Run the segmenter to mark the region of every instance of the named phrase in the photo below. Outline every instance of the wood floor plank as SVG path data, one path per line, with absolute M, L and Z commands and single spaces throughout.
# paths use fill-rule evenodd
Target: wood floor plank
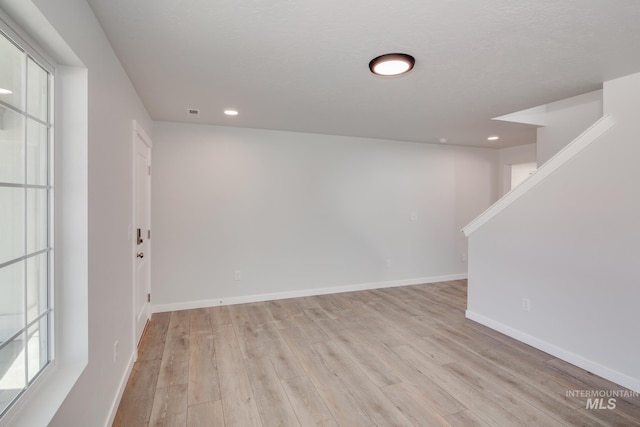
M 283 300 L 274 300 L 265 302 L 265 306 L 275 324 L 278 325 L 282 322 L 286 321 L 291 319 L 292 315 L 283 302 Z
M 510 346 L 508 342 L 497 340 L 491 335 L 489 339 L 481 333 L 474 337 L 464 335 L 450 334 L 451 330 L 445 328 L 442 333 L 423 338 L 433 342 L 446 352 L 459 360 L 463 357 L 468 363 L 471 358 L 484 360 L 501 367 L 512 375 L 520 379 L 521 383 L 528 387 L 528 392 L 533 393 L 537 389 L 541 393 L 567 404 L 572 403 L 576 409 L 580 406 L 579 399 L 566 397 L 566 390 L 572 388 L 572 381 L 560 373 L 553 374 L 547 367 L 546 362 L 549 356 L 541 357 L 536 353 L 530 353 L 516 346 Z
M 225 426 L 249 427 L 254 426 L 262 426 L 260 417 L 245 368 L 239 344 L 232 324 L 224 324 L 222 325 L 212 325 L 214 340 L 214 348 L 217 362 L 221 396 L 225 422 Z
M 299 307 L 302 311 L 309 309 L 319 308 L 319 307 L 316 300 L 314 296 L 309 296 L 311 297 L 305 297 L 297 298 L 293 300 Z
M 386 345 L 390 347 L 399 346 L 407 343 L 393 331 L 389 326 L 389 324 L 392 319 L 387 319 L 367 306 L 365 305 L 360 307 L 353 309 L 353 313 L 357 322 L 363 327 L 367 329 Z
M 351 391 L 363 410 L 367 413 L 376 425 L 387 426 L 414 426 L 391 401 L 385 397 L 381 391 L 352 360 L 349 356 L 342 351 L 333 341 L 326 341 L 313 345 L 317 352 L 324 360 L 331 371 L 344 382 Z
M 321 295 L 317 296 L 309 297 L 315 303 L 316 307 L 309 310 L 315 312 L 315 318 L 321 319 L 325 318 L 336 319 L 343 316 L 343 310 L 339 308 L 325 295 Z M 310 315 L 309 317 L 313 319 Z
M 112 425 L 142 427 L 161 425 L 268 427 L 273 425 L 328 426 L 502 426 L 534 425 L 557 426 L 640 426 L 640 397 L 618 398 L 614 409 L 588 409 L 585 396 L 571 396 L 570 390 L 625 390 L 617 385 L 465 318 L 467 281 L 451 281 L 430 284 L 154 314 L 139 345 L 139 354 Z
M 337 424 L 312 382 L 305 376 L 300 376 L 283 380 L 282 383 L 301 426 L 337 427 Z
M 187 384 L 189 375 L 189 363 L 188 354 L 182 357 L 181 353 L 172 353 L 169 351 L 165 351 L 160 367 L 157 387 L 165 387 L 178 384 Z
M 584 425 L 595 425 L 629 427 L 635 427 L 640 426 L 640 420 L 636 419 L 629 419 L 614 410 L 604 409 L 587 409 L 586 407 L 582 407 L 577 410 L 577 414 L 581 416 L 586 420 L 589 420 L 588 423 L 583 421 Z M 605 408 L 608 403 L 606 399 L 603 404 Z
M 190 320 L 189 329 L 190 334 L 197 332 L 206 332 L 210 333 L 211 329 L 210 310 L 207 308 L 199 308 L 201 309 L 188 310 Z
M 273 322 L 272 318 L 269 312 L 264 303 L 253 303 L 246 305 L 246 312 L 254 328 L 260 329 L 267 324 Z
M 158 427 L 185 427 L 187 423 L 187 384 L 179 384 L 159 388 L 156 390 L 149 426 Z
M 339 424 L 346 426 L 368 427 L 373 426 L 373 422 L 360 406 L 352 393 L 331 370 L 327 368 L 323 360 L 317 353 L 300 330 L 294 327 L 279 330 L 283 337 L 298 359 L 306 374 L 313 384 L 327 407 Z
M 261 336 L 261 341 L 280 379 L 292 378 L 304 375 L 304 371 L 300 365 L 297 359 L 285 341 L 280 335 L 274 320 L 272 322 L 264 325 Z
M 319 321 L 320 326 L 334 339 L 332 341 L 339 345 L 341 349 L 353 359 L 358 361 L 358 365 L 363 371 L 378 387 L 382 387 L 401 382 L 401 378 L 394 373 L 391 369 L 388 369 L 378 356 L 377 351 L 365 345 L 362 345 L 364 340 L 358 340 L 363 335 L 369 333 L 363 328 L 343 328 L 338 321 L 329 319 L 330 320 Z
M 525 424 L 514 415 L 503 408 L 488 396 L 479 392 L 468 383 L 457 377 L 447 370 L 445 366 L 439 365 L 425 358 L 410 345 L 395 347 L 394 351 L 407 362 L 412 364 L 424 374 L 428 378 L 457 399 L 465 406 L 490 425 L 504 426 L 524 426 Z
M 330 319 L 332 318 L 326 311 L 319 307 L 313 307 L 311 308 L 307 308 L 303 310 L 305 314 L 310 320 L 315 321 L 319 320 Z
M 188 367 L 188 405 L 193 405 L 220 400 L 221 398 L 217 365 L 215 352 L 213 343 L 214 339 L 210 326 L 208 332 L 203 331 L 192 333 L 190 337 L 190 355 Z
M 157 359 L 161 359 L 163 354 L 171 313 L 168 312 L 164 313 L 154 313 L 138 346 L 138 361 Z
M 525 358 L 543 363 L 555 358 L 549 354 L 528 345 L 522 342 L 517 341 L 499 332 L 478 323 L 470 321 L 457 326 L 459 331 L 470 337 L 477 337 L 481 339 L 491 338 L 485 342 L 492 348 L 496 342 L 502 343 L 503 347 L 513 353 L 518 354 L 517 359 Z
M 167 332 L 167 336 L 158 378 L 158 388 L 179 384 L 188 384 L 189 345 L 190 315 L 188 310 L 172 312 Z
M 224 418 L 222 406 L 222 402 L 219 400 L 195 405 L 191 405 L 188 407 L 187 422 L 187 427 L 201 427 L 224 426 Z
M 428 425 L 428 426 L 455 427 L 433 408 L 428 404 L 428 400 L 416 392 L 416 388 L 406 383 L 399 383 L 387 386 L 381 389 L 389 400 L 410 420 L 417 426 Z
M 261 357 L 266 351 L 260 338 L 260 329 L 254 325 L 247 311 L 248 307 L 244 305 L 236 305 L 230 307 L 229 312 L 230 311 L 232 318 L 232 322 L 241 351 L 243 358 Z
M 302 333 L 305 337 L 307 341 L 311 344 L 328 340 L 329 338 L 325 332 L 314 322 L 301 312 L 301 313 L 297 315 L 291 320 L 280 326 L 293 327 L 297 327 Z
M 428 399 L 432 407 L 436 408 L 439 413 L 443 415 L 457 412 L 467 409 L 460 402 L 438 385 L 429 380 L 430 379 L 414 366 L 406 362 L 394 352 L 373 333 L 367 330 L 364 330 L 359 333 L 352 335 L 356 343 L 356 345 L 370 350 L 375 353 L 381 364 L 380 369 L 388 370 L 390 374 L 400 378 L 402 382 L 415 385 L 417 390 L 426 390 L 428 393 Z
M 466 410 L 445 416 L 445 420 L 452 426 L 477 427 L 494 427 L 489 424 L 487 424 L 475 416 L 471 411 Z
M 218 325 L 231 324 L 232 320 L 231 315 L 229 311 L 229 306 L 219 306 L 217 307 L 210 307 L 209 310 L 210 321 L 212 325 Z
M 445 353 L 437 346 L 425 340 L 412 329 L 419 321 L 416 316 L 407 316 L 387 307 L 385 308 L 369 309 L 372 316 L 377 316 L 375 324 L 380 325 L 385 324 L 383 334 L 379 334 L 386 338 L 389 345 L 410 343 L 415 347 L 419 348 L 425 355 L 440 364 L 447 364 L 456 360 Z M 430 334 L 437 333 L 435 329 L 429 328 L 423 325 L 423 329 Z M 376 334 L 381 333 L 376 330 Z
M 287 400 L 279 378 L 268 356 L 263 356 L 258 358 L 245 359 L 244 362 L 253 392 L 256 400 L 268 400 L 272 401 L 279 400 Z
M 532 405 L 530 400 L 525 398 L 521 395 L 515 395 L 492 375 L 492 371 L 484 372 L 480 375 L 475 372 L 473 368 L 470 368 L 462 362 L 456 362 L 445 366 L 445 368 L 463 381 L 469 384 L 480 393 L 487 396 L 493 401 L 525 424 L 529 425 L 562 426 L 566 424 L 553 417 Z
M 142 360 L 135 363 L 116 414 L 113 426 L 121 427 L 132 426 L 139 426 L 148 423 L 153 405 L 160 365 L 160 359 L 152 359 L 150 360 Z
M 264 356 L 259 358 L 251 358 L 244 361 L 262 421 L 264 426 L 300 426 L 295 413 L 290 404 L 286 393 L 283 388 L 280 380 L 268 356 Z
M 499 386 L 503 390 L 514 396 L 522 396 L 527 402 L 549 414 L 554 418 L 566 425 L 575 425 L 580 423 L 580 416 L 574 412 L 575 407 L 572 402 L 564 398 L 558 393 L 549 393 L 549 386 L 553 390 L 557 390 L 557 384 L 544 383 L 546 387 L 542 391 L 535 377 L 539 375 L 538 371 L 528 367 L 524 361 L 520 360 L 518 371 L 513 371 L 510 366 L 494 360 L 489 360 L 482 356 L 474 353 L 474 349 L 463 346 L 440 335 L 438 341 L 442 348 L 446 347 L 456 360 L 464 360 L 464 364 L 468 366 L 475 372 L 483 372 L 483 377 L 491 377 Z
M 574 386 L 564 391 L 577 390 L 606 391 L 624 391 L 624 388 L 584 370 L 559 359 L 554 359 L 546 362 L 546 365 L 554 367 L 556 373 L 560 373 L 574 379 Z M 640 424 L 640 394 L 636 393 L 631 397 L 624 397 L 616 398 L 616 406 L 615 411 L 602 411 L 604 410 L 591 411 L 591 416 L 596 419 L 608 422 L 613 422 L 617 424 L 634 423 Z M 579 408 L 586 409 L 587 398 L 582 397 L 577 399 L 579 403 Z
M 334 316 L 340 317 L 345 311 L 350 309 L 352 305 L 346 298 L 342 297 L 342 294 L 327 294 L 316 296 L 318 304 L 321 308 Z
M 287 316 L 286 320 L 290 320 L 303 313 L 301 308 L 297 301 L 300 299 L 292 298 L 290 299 L 279 300 L 279 305 L 281 309 Z

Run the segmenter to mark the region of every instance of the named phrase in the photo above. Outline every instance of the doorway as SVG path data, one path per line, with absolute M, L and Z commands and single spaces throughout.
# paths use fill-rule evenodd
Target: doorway
M 502 185 L 502 196 L 515 188 L 523 182 L 537 170 L 537 162 L 528 162 L 526 163 L 510 164 L 504 165 Z
M 151 314 L 150 306 L 151 252 L 150 240 L 151 236 L 150 217 L 151 205 L 150 201 L 151 179 L 151 151 L 152 145 L 151 140 L 140 126 L 134 121 L 134 220 L 133 231 L 134 249 L 133 253 L 134 261 L 134 343 L 137 347 Z

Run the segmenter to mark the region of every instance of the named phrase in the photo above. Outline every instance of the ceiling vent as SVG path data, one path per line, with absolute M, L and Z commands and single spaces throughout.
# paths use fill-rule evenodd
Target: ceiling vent
M 188 113 L 191 115 L 195 116 L 199 115 L 200 112 L 199 109 L 188 109 Z

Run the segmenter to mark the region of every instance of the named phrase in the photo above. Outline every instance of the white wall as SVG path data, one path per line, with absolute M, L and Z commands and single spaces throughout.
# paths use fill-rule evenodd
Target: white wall
M 556 102 L 547 104 L 544 112 L 539 119 L 544 126 L 537 129 L 537 161 L 539 167 L 579 135 L 598 119 L 602 116 L 602 90 L 598 90 Z
M 640 150 L 637 142 L 640 129 L 637 113 L 640 108 L 640 73 L 604 84 L 605 113 L 610 114 L 617 125 L 563 166 L 470 235 L 468 316 L 566 360 L 635 390 L 640 390 L 640 342 L 637 330 L 637 315 L 640 292 L 637 267 L 640 256 L 640 233 L 637 222 L 640 217 L 640 170 L 637 166 Z M 521 310 L 522 298 L 530 298 L 531 312 Z
M 132 241 L 127 233 L 132 220 L 132 121 L 137 120 L 147 131 L 151 132 L 151 120 L 109 44 L 91 9 L 84 0 L 34 0 L 42 15 L 28 13 L 15 19 L 26 24 L 41 25 L 37 20 L 45 17 L 88 70 L 88 237 L 88 315 L 89 357 L 88 365 L 52 421 L 50 426 L 102 426 L 107 422 L 117 393 L 126 376 L 134 352 L 133 338 Z M 119 340 L 119 357 L 117 363 L 113 361 L 114 343 Z M 64 283 L 57 283 L 59 293 L 69 292 Z M 42 40 L 42 45 L 53 44 L 53 40 Z M 58 140 L 56 144 L 64 144 L 65 140 Z M 74 337 L 59 337 L 69 341 Z
M 515 164 L 532 163 L 537 163 L 537 144 L 529 144 L 524 145 L 504 148 L 498 150 L 499 174 L 500 172 L 499 187 L 502 195 L 506 194 L 511 188 L 511 172 L 510 167 Z
M 152 187 L 153 271 L 152 303 L 156 311 L 286 295 L 312 293 L 322 289 L 364 285 L 379 286 L 466 274 L 466 242 L 459 232 L 461 227 L 495 200 L 497 185 L 497 151 L 311 134 L 155 122 L 154 135 Z M 234 281 L 234 270 L 242 270 L 242 280 Z

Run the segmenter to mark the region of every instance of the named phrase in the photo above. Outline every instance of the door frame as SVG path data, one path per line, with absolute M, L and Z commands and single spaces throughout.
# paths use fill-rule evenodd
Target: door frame
M 150 155 L 152 148 L 152 140 L 136 120 L 133 120 L 132 145 L 132 173 L 133 181 L 132 216 L 132 222 L 129 228 L 129 233 L 131 244 L 132 274 L 132 329 L 134 356 L 134 361 L 137 360 L 139 340 L 144 333 L 144 330 L 139 338 L 137 335 L 137 316 L 136 297 L 137 287 L 136 264 L 137 245 L 136 242 L 137 201 L 138 193 L 137 187 L 138 183 L 137 172 L 137 139 L 140 138 L 149 149 Z M 151 294 L 151 285 L 152 281 L 151 270 L 151 245 L 149 244 L 144 256 L 149 266 L 148 277 L 148 293 Z M 148 217 L 149 231 L 151 228 L 151 183 L 149 179 L 149 187 L 148 191 L 149 203 Z M 148 303 L 147 310 L 147 319 L 150 320 L 152 312 L 150 303 Z M 151 155 L 149 161 L 149 167 L 151 167 Z

